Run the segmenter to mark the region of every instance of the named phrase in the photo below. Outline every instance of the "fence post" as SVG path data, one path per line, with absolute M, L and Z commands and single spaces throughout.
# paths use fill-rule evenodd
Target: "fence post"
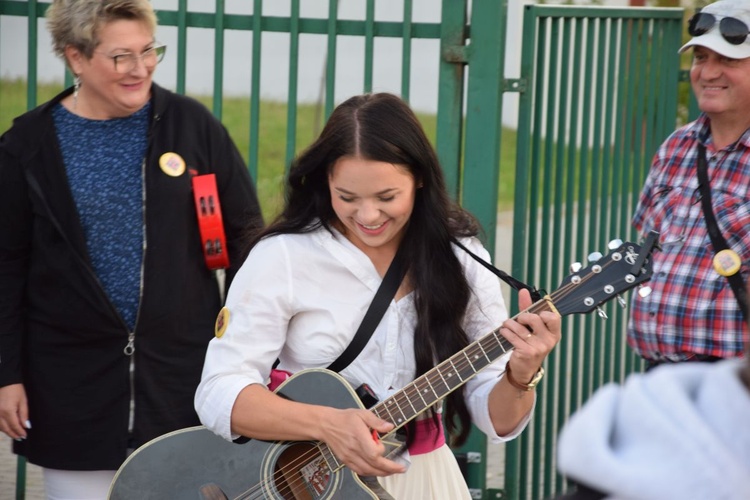
M 453 198 L 459 200 L 458 189 L 461 165 L 461 146 L 463 131 L 463 98 L 465 57 L 463 56 L 465 47 L 467 11 L 466 0 L 459 2 L 451 0 L 443 0 L 442 5 L 441 33 L 436 141 L 435 147 L 444 172 L 448 189 Z

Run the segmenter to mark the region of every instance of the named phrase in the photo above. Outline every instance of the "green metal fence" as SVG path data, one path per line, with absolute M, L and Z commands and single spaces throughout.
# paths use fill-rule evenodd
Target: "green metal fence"
M 245 62 L 251 66 L 248 164 L 254 180 L 264 175 L 257 155 L 264 123 L 260 103 L 260 81 L 264 33 L 282 33 L 289 37 L 288 63 L 286 149 L 279 153 L 287 166 L 299 147 L 297 133 L 300 36 L 324 37 L 327 51 L 323 99 L 324 117 L 335 107 L 338 43 L 344 36 L 364 39 L 363 93 L 373 89 L 373 62 L 378 38 L 401 40 L 401 95 L 408 100 L 412 91 L 412 41 L 422 39 L 439 41 L 437 123 L 435 143 L 452 194 L 477 216 L 486 231 L 488 248 L 495 248 L 499 176 L 501 120 L 504 92 L 518 93 L 520 103 L 514 207 L 512 275 L 552 291 L 567 272 L 563 268 L 590 250 L 602 250 L 610 237 L 633 238 L 628 219 L 654 149 L 675 126 L 679 63 L 675 54 L 680 41 L 682 10 L 526 6 L 524 14 L 521 78 L 504 78 L 508 3 L 495 0 L 441 0 L 441 22 L 413 21 L 413 0 L 403 0 L 402 20 L 385 22 L 375 18 L 375 0 L 364 0 L 366 16 L 356 20 L 338 18 L 338 0 L 329 0 L 327 19 L 300 17 L 300 0 L 288 0 L 289 16 L 264 16 L 262 0 L 252 0 L 252 14 L 225 13 L 225 1 L 216 0 L 214 12 L 190 12 L 187 0 L 176 0 L 177 9 L 158 11 L 159 25 L 177 29 L 177 92 L 185 93 L 190 29 L 212 29 L 214 40 L 212 111 L 222 119 L 225 39 L 230 31 L 250 32 L 253 39 Z M 535 418 L 523 437 L 506 447 L 504 490 L 487 490 L 487 451 L 485 438 L 474 430 L 467 445 L 455 452 L 470 459 L 466 471 L 473 498 L 544 499 L 564 490 L 564 480 L 554 472 L 554 445 L 560 425 L 598 386 L 640 368 L 624 344 L 625 313 L 610 306 L 603 308 L 610 318 L 605 324 L 597 318 L 572 318 L 564 323 L 565 340 L 546 364 L 549 374 L 540 388 Z M 27 108 L 37 105 L 38 25 L 49 3 L 33 1 L 0 0 L 0 16 L 27 17 L 29 50 Z M 25 462 L 19 460 L 17 498 L 24 498 Z M 518 310 L 515 297 L 510 309 Z
M 606 252 L 610 239 L 632 240 L 636 236 L 629 223 L 654 151 L 677 124 L 677 92 L 680 75 L 677 52 L 681 41 L 683 9 L 598 8 L 527 6 L 524 13 L 522 75 L 528 90 L 521 96 L 516 173 L 512 273 L 554 291 L 574 261 L 584 262 L 590 251 Z M 555 447 L 557 432 L 568 416 L 601 384 L 622 380 L 630 372 L 641 369 L 640 362 L 626 346 L 625 335 L 628 312 L 614 302 L 602 308 L 607 321 L 595 314 L 564 319 L 564 340 L 547 361 L 548 377 L 539 391 L 536 418 L 530 431 L 508 446 L 508 476 L 532 479 L 505 484 L 509 498 L 546 498 L 565 487 L 563 480 L 555 471 Z

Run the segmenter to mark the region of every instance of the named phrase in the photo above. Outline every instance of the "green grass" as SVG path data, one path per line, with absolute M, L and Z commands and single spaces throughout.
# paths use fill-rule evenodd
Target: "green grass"
M 262 101 L 260 107 L 260 120 L 258 145 L 257 190 L 265 218 L 269 221 L 279 210 L 283 203 L 282 189 L 286 160 L 286 135 L 287 107 L 285 103 Z M 250 99 L 241 97 L 225 97 L 223 101 L 222 120 L 247 163 L 250 151 Z M 11 126 L 13 118 L 27 110 L 27 86 L 25 80 L 0 79 L 0 131 L 5 131 Z M 504 129 L 502 134 L 499 197 L 499 210 L 506 210 L 512 208 L 515 155 L 515 131 Z M 296 154 L 308 146 L 320 130 L 323 110 L 314 105 L 300 104 L 297 111 L 296 142 Z M 36 103 L 41 103 L 51 98 L 63 89 L 62 83 L 56 84 L 40 83 L 37 88 Z M 418 113 L 418 116 L 428 137 L 434 142 L 436 131 L 436 115 Z M 211 110 L 213 104 L 211 96 L 194 96 Z

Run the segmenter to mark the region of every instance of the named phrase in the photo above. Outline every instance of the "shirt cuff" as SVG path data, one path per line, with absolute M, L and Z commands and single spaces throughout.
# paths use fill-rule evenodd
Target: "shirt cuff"
M 229 441 L 237 439 L 240 435 L 231 432 L 231 420 L 232 410 L 239 394 L 245 387 L 257 383 L 257 381 L 242 376 L 232 377 L 232 380 L 223 379 L 221 384 L 225 387 L 220 391 L 215 391 L 207 395 L 196 409 L 200 417 L 202 424 L 219 436 Z
M 488 403 L 489 397 L 489 393 L 495 384 L 485 384 L 474 396 L 471 406 L 473 421 L 474 425 L 488 437 L 491 444 L 497 444 L 507 442 L 516 438 L 527 426 L 530 421 L 535 409 L 537 398 L 536 390 L 533 393 L 534 400 L 530 410 L 521 420 L 517 426 L 508 434 L 501 436 L 496 433 L 495 429 L 490 416 Z M 499 381 L 502 377 L 495 380 Z

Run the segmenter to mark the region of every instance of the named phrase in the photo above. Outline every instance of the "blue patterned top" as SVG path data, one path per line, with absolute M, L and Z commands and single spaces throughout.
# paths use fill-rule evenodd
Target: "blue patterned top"
M 94 269 L 104 289 L 132 332 L 135 327 L 140 296 L 141 274 L 144 240 L 144 206 L 142 178 L 142 169 L 147 147 L 147 136 L 151 102 L 129 117 L 104 120 L 92 120 L 77 116 L 58 104 L 52 112 L 70 186 L 84 232 L 90 258 Z

